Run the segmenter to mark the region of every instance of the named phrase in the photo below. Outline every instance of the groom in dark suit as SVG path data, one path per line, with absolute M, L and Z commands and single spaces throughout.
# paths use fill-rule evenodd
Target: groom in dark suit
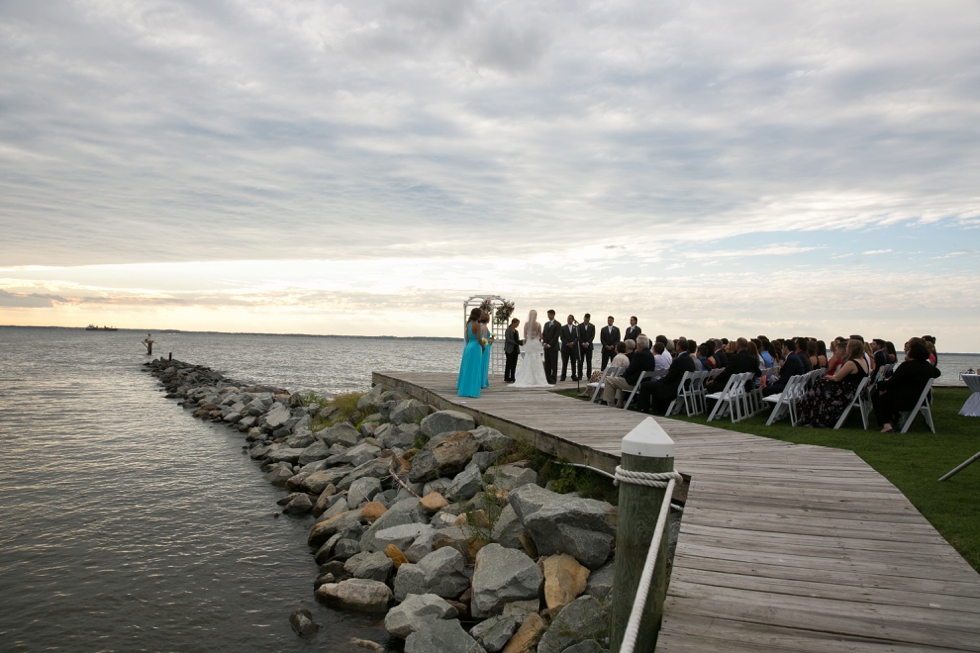
M 586 378 L 591 378 L 592 370 L 592 359 L 593 345 L 595 338 L 595 325 L 591 324 L 590 319 L 590 314 L 586 313 L 583 318 L 583 322 L 578 325 L 579 335 L 578 333 L 580 351 L 579 355 L 577 373 L 579 379 Z M 586 376 L 583 378 L 583 362 L 587 370 Z
M 559 344 L 561 328 L 559 324 L 555 319 L 555 311 L 550 309 L 547 313 L 549 319 L 542 329 L 542 338 L 544 350 L 545 362 L 545 371 L 548 384 L 555 384 L 557 381 L 557 370 L 559 350 Z

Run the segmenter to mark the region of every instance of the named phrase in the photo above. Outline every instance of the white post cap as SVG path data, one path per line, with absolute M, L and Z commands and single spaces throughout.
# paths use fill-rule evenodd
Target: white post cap
M 653 418 L 648 417 L 625 436 L 621 444 L 621 453 L 645 457 L 668 458 L 674 458 L 674 442 Z

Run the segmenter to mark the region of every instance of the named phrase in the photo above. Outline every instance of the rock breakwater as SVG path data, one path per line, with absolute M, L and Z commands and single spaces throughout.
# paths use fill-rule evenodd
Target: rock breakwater
M 538 485 L 538 474 L 513 440 L 457 411 L 436 411 L 399 391 L 376 386 L 365 395 L 328 399 L 237 382 L 207 368 L 164 358 L 145 364 L 167 389 L 167 397 L 179 400 L 195 417 L 221 423 L 242 433 L 245 449 L 270 482 L 284 490 L 278 505 L 287 516 L 311 521 L 308 545 L 318 568 L 312 583 L 317 599 L 334 608 L 382 615 L 396 649 L 404 639 L 404 651 L 506 652 L 604 650 L 607 641 L 616 509 L 610 503 L 552 492 Z M 295 630 L 308 638 L 316 632 L 310 616 L 293 614 Z

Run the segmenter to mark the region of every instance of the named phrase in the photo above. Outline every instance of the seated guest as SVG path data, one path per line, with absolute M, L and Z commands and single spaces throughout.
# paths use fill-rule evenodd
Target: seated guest
M 653 354 L 650 350 L 650 341 L 648 336 L 640 334 L 637 339 L 637 349 L 631 362 L 625 373 L 621 376 L 606 379 L 603 394 L 603 398 L 608 405 L 619 408 L 624 402 L 623 391 L 631 391 L 636 383 L 642 372 L 654 371 L 656 363 Z
M 822 340 L 816 340 L 817 360 L 817 368 L 827 368 L 828 366 L 827 350 L 826 343 Z
M 626 353 L 627 351 L 627 346 L 625 342 L 621 341 L 614 346 L 616 354 L 613 358 L 610 364 L 613 366 L 618 367 L 625 368 L 629 366 L 630 360 Z
M 893 425 L 900 412 L 911 411 L 915 406 L 928 380 L 938 378 L 942 372 L 928 361 L 929 353 L 926 343 L 917 338 L 909 345 L 904 362 L 897 367 L 889 379 L 878 382 L 871 394 L 871 399 L 878 424 L 882 426 L 882 433 L 894 432 Z
M 761 373 L 764 373 L 766 369 L 764 361 L 759 353 L 756 342 L 753 340 L 748 340 L 746 349 L 749 355 L 754 358 L 757 362 L 758 367 Z
M 846 353 L 847 347 L 847 341 L 841 341 L 836 344 L 836 346 L 834 354 L 828 362 L 827 369 L 827 375 L 832 376 L 836 373 L 847 359 Z
M 685 372 L 695 372 L 695 360 L 689 352 L 687 339 L 681 336 L 677 343 L 678 354 L 669 367 L 667 374 L 655 380 L 644 381 L 639 387 L 639 409 L 644 412 L 653 412 L 659 415 L 664 415 L 671 402 L 676 398 L 680 382 Z M 656 352 L 657 345 L 653 348 Z
M 888 364 L 888 356 L 885 341 L 879 338 L 875 338 L 870 342 L 873 356 L 873 363 L 876 370 L 881 368 Z
M 713 341 L 709 341 L 702 344 L 698 349 L 697 356 L 705 371 L 716 369 L 717 365 L 712 353 L 712 348 L 710 344 Z
M 713 350 L 712 357 L 715 363 L 715 368 L 723 368 L 727 366 L 728 358 L 724 349 L 724 345 L 721 340 L 715 339 L 713 342 Z
M 656 365 L 655 369 L 660 370 L 666 370 L 670 368 L 673 360 L 670 354 L 666 352 L 664 343 L 657 341 L 659 342 L 654 343 L 654 356 L 656 361 Z
M 632 339 L 627 339 L 623 341 L 625 345 L 627 357 L 631 362 L 635 354 L 636 346 L 636 342 Z
M 897 362 L 897 352 L 894 343 L 890 341 L 886 341 L 886 346 L 888 358 L 888 363 L 893 364 Z
M 925 341 L 928 348 L 930 352 L 930 356 L 929 361 L 934 365 L 938 365 L 938 357 L 936 347 L 936 338 L 931 335 L 924 335 L 921 339 Z
M 804 367 L 804 372 L 810 372 L 813 368 L 809 358 L 806 353 L 806 349 L 808 345 L 808 339 L 805 337 L 795 337 L 795 345 L 794 353 L 800 360 Z
M 780 393 L 784 390 L 789 380 L 794 376 L 800 375 L 805 373 L 803 364 L 799 357 L 790 350 L 791 339 L 788 339 L 782 342 L 782 354 L 784 361 L 780 368 L 778 379 L 773 383 L 767 386 L 763 391 L 763 396 L 769 396 Z
M 695 366 L 695 371 L 699 372 L 707 370 L 699 359 L 698 354 L 699 348 L 695 340 L 691 339 L 688 342 L 688 349 L 691 359 Z
M 665 335 L 660 335 L 656 336 L 654 343 L 659 342 L 663 344 L 666 352 L 670 355 L 672 355 L 672 348 L 670 342 Z
M 723 371 L 716 377 L 708 381 L 705 387 L 708 393 L 720 392 L 724 389 L 730 377 L 735 374 L 754 372 L 754 378 L 761 375 L 758 359 L 747 352 L 748 342 L 744 337 L 740 337 L 734 342 L 735 352 L 728 361 Z
M 809 427 L 829 428 L 834 426 L 846 408 L 854 398 L 858 385 L 869 373 L 869 367 L 864 358 L 864 343 L 857 340 L 849 340 L 847 347 L 847 359 L 835 375 L 818 378 L 806 395 L 800 399 L 797 406 L 798 424 Z

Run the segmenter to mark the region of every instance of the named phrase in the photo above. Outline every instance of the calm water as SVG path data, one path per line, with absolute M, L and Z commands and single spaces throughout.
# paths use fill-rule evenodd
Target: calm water
M 257 466 L 241 453 L 241 434 L 196 420 L 163 395 L 155 378 L 141 371 L 143 333 L 0 327 L 0 454 L 5 462 L 0 492 L 0 651 L 345 651 L 364 651 L 346 644 L 350 636 L 383 641 L 377 620 L 335 612 L 316 604 L 311 588 L 316 568 L 305 544 L 311 519 L 273 518 L 282 492 L 263 482 Z M 431 340 L 393 340 L 180 333 L 156 333 L 155 353 L 210 366 L 238 379 L 328 393 L 368 388 L 371 370 L 453 371 L 457 366 L 462 342 Z M 298 606 L 312 610 L 322 632 L 311 642 L 300 641 L 289 628 L 288 615 Z M 955 379 L 958 371 L 980 367 L 980 356 L 940 355 L 945 380 Z
M 305 544 L 311 520 L 274 517 L 282 492 L 262 481 L 257 465 L 241 452 L 243 441 L 239 433 L 196 420 L 161 393 L 156 379 L 140 370 L 146 358 L 135 332 L 89 333 L 79 330 L 0 328 L 0 451 L 5 467 L 0 479 L 0 641 L 1 651 L 361 651 L 346 642 L 352 636 L 384 641 L 376 620 L 338 613 L 315 603 L 312 584 L 316 568 Z M 400 369 L 452 369 L 459 349 L 453 342 L 271 337 L 192 334 L 159 334 L 157 350 L 196 363 L 206 363 L 237 378 L 333 392 L 368 386 L 371 368 L 389 367 L 393 354 Z M 315 641 L 303 643 L 291 630 L 287 616 L 297 607 L 309 608 L 322 628 Z

